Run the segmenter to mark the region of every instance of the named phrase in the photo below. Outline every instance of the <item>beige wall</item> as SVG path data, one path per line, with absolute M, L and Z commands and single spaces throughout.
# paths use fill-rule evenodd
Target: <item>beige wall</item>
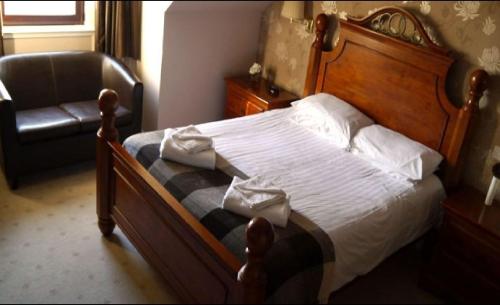
M 224 76 L 247 73 L 249 67 L 256 59 L 262 13 L 268 7 L 269 2 L 206 1 L 186 2 L 176 1 L 168 9 L 165 16 L 165 25 L 160 95 L 158 111 L 158 129 L 218 120 L 223 118 L 223 112 L 225 101 L 225 91 Z
M 38 37 L 34 36 L 25 37 L 9 38 L 4 40 L 5 54 L 14 54 L 36 52 L 64 51 L 81 50 L 93 50 L 93 34 L 86 34 L 76 35 L 72 34 L 67 36 L 61 35 L 52 36 L 42 35 Z
M 94 50 L 94 31 L 95 5 L 94 1 L 85 1 L 85 24 L 73 26 L 4 26 L 3 31 L 5 54 L 11 54 L 37 52 L 62 51 L 81 50 Z
M 156 130 L 158 123 L 158 113 L 160 93 L 161 72 L 163 57 L 164 18 L 167 8 L 171 5 L 172 1 L 144 1 L 142 5 L 141 47 L 141 60 L 138 61 L 136 70 L 144 85 L 143 104 L 143 131 Z
M 337 19 L 339 15 L 347 14 L 360 17 L 367 15 L 370 10 L 390 5 L 394 5 L 406 8 L 415 13 L 431 31 L 430 35 L 444 46 L 454 51 L 458 60 L 451 70 L 448 86 L 449 97 L 458 105 L 463 104 L 468 86 L 467 77 L 472 70 L 483 67 L 491 74 L 491 83 L 487 98 L 482 100 L 479 122 L 473 133 L 472 142 L 468 150 L 465 178 L 467 183 L 484 190 L 488 187 L 492 175 L 491 168 L 494 163 L 493 154 L 494 148 L 500 144 L 500 28 L 496 28 L 500 22 L 500 2 L 469 2 L 465 4 L 460 2 L 430 1 L 379 1 L 369 2 L 316 1 L 307 8 L 314 17 L 323 12 L 331 15 L 330 39 L 327 44 L 332 45 L 338 35 Z M 265 73 L 269 68 L 275 71 L 277 84 L 298 94 L 302 94 L 306 73 L 309 50 L 314 36 L 304 31 L 300 25 L 292 24 L 280 16 L 281 2 L 275 2 L 264 15 L 259 46 L 259 59 L 263 64 Z

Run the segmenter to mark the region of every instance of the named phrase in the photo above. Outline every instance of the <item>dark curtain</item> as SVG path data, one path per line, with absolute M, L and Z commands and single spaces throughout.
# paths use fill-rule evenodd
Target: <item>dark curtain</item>
M 96 24 L 96 51 L 102 52 L 118 58 L 123 58 L 128 57 L 136 59 L 140 59 L 141 40 L 141 1 L 97 1 Z

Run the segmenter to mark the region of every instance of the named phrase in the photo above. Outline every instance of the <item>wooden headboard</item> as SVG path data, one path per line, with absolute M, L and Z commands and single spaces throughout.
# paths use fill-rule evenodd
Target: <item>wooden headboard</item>
M 443 181 L 449 189 L 458 183 L 460 176 L 461 154 L 474 114 L 478 108 L 478 102 L 487 86 L 488 74 L 480 69 L 471 74 L 468 99 L 462 108 L 455 107 L 448 99 L 445 88 L 446 79 L 450 67 L 454 62 L 450 52 L 434 44 L 417 18 L 405 10 L 395 7 L 385 7 L 362 19 L 350 18 L 346 21 L 340 20 L 340 33 L 339 40 L 333 51 L 323 51 L 325 33 L 328 26 L 328 17 L 323 14 L 316 18 L 316 39 L 311 48 L 304 96 L 322 92 L 330 93 L 348 102 L 372 118 L 379 124 L 399 132 L 440 152 L 445 158 L 442 175 Z

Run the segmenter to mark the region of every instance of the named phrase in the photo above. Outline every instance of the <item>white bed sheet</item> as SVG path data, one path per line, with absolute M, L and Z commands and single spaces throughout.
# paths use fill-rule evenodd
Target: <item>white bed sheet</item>
M 289 108 L 240 118 L 203 124 L 197 126 L 203 133 L 213 137 L 215 148 L 218 154 L 218 168 L 227 168 L 229 164 L 249 176 L 262 175 L 271 178 L 291 196 L 290 204 L 293 210 L 309 218 L 327 233 L 334 243 L 336 255 L 334 278 L 333 283 L 327 283 L 326 291 L 333 292 L 360 275 L 366 274 L 386 258 L 405 245 L 422 235 L 438 221 L 440 213 L 439 203 L 445 196 L 444 189 L 438 177 L 432 176 L 415 185 L 397 179 L 379 170 L 364 160 L 336 146 L 331 142 L 289 121 L 288 117 L 293 110 Z

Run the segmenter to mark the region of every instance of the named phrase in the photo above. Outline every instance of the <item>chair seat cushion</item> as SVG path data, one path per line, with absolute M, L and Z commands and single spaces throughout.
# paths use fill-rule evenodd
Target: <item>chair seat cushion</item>
M 87 101 L 67 103 L 61 104 L 59 107 L 74 117 L 80 122 L 82 131 L 97 131 L 99 128 L 101 123 L 100 110 L 99 111 L 97 100 Z M 127 125 L 132 123 L 132 113 L 124 107 L 119 106 L 116 112 L 116 126 L 120 127 L 121 126 Z
M 16 117 L 17 131 L 21 143 L 25 143 L 38 141 L 76 134 L 80 131 L 80 124 L 78 120 L 59 108 L 57 107 L 45 107 L 47 108 L 42 108 L 20 111 L 16 112 Z

